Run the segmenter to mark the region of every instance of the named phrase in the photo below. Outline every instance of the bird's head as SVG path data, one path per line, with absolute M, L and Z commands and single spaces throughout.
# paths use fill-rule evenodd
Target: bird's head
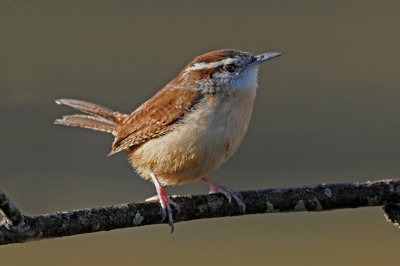
M 264 53 L 259 55 L 253 55 L 249 53 L 231 49 L 225 49 L 206 53 L 195 58 L 185 67 L 178 77 L 184 83 L 188 82 L 196 84 L 199 89 L 211 92 L 219 88 L 237 89 L 254 88 L 257 86 L 257 75 L 260 64 L 281 55 L 281 53 L 273 52 Z

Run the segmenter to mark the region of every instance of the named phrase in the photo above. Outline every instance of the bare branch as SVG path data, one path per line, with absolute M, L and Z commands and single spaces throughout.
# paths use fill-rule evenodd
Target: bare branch
M 400 204 L 398 203 L 387 203 L 383 208 L 385 212 L 385 217 L 386 217 L 388 221 L 392 222 L 395 226 L 400 227 Z
M 357 183 L 329 184 L 314 185 L 295 188 L 269 189 L 240 192 L 246 207 L 246 212 L 242 213 L 240 208 L 232 201 L 231 205 L 222 194 L 188 196 L 174 196 L 174 201 L 180 205 L 181 213 L 174 213 L 174 221 L 177 222 L 217 217 L 235 216 L 251 214 L 292 212 L 303 211 L 323 211 L 336 209 L 386 205 L 387 206 L 399 206 L 394 204 L 400 202 L 400 179 Z M 143 226 L 160 223 L 160 207 L 158 203 L 152 202 L 124 204 L 106 207 L 86 209 L 34 216 L 23 216 L 25 221 L 24 226 L 18 226 L 18 221 L 22 221 L 18 211 L 4 194 L 0 194 L 0 207 L 5 214 L 7 219 L 12 221 L 11 226 L 7 221 L 0 224 L 0 244 L 18 243 L 33 240 L 112 230 L 122 228 Z
M 10 227 L 15 226 L 19 226 L 21 222 L 22 224 L 23 222 L 23 217 L 21 213 L 13 201 L 8 198 L 1 190 L 0 192 L 0 211 L 5 217 L 3 222 L 4 226 Z

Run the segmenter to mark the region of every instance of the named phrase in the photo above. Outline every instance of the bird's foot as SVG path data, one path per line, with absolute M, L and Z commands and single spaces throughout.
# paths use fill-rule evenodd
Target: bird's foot
M 152 175 L 152 179 L 154 184 L 155 184 L 157 195 L 147 199 L 144 201 L 159 201 L 159 202 L 161 206 L 161 222 L 163 222 L 166 218 L 168 215 L 168 224 L 170 225 L 171 229 L 171 234 L 174 230 L 174 226 L 172 214 L 172 210 L 171 206 L 180 213 L 180 208 L 178 204 L 171 200 L 164 189 L 163 188 L 158 181 L 158 180 L 155 175 Z
M 162 215 L 162 220 L 160 221 L 164 221 L 166 217 L 166 216 L 168 212 L 168 216 L 172 215 L 169 209 L 172 210 L 171 207 L 172 206 L 178 213 L 180 212 L 180 208 L 178 204 L 171 200 L 167 194 L 166 193 L 164 189 L 163 190 L 161 193 L 164 195 L 160 198 L 159 195 L 156 195 L 145 200 L 145 202 L 154 201 L 159 201 L 160 204 L 162 208 L 162 212 L 161 217 Z M 172 220 L 172 218 L 168 220 Z
M 239 193 L 229 188 L 219 184 L 214 181 L 210 180 L 211 179 L 204 177 L 206 178 L 202 178 L 203 181 L 208 184 L 210 189 L 209 194 L 220 193 L 222 193 L 228 200 L 230 204 L 233 197 L 233 199 L 234 199 L 243 212 L 245 212 L 246 206 L 242 199 L 240 197 Z

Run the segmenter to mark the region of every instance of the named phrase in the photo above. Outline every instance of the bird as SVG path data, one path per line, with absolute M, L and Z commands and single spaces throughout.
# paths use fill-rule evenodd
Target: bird
M 140 176 L 147 180 L 151 180 L 155 187 L 157 195 L 145 201 L 159 201 L 160 207 L 161 223 L 168 217 L 168 223 L 171 227 L 171 233 L 174 229 L 173 209 L 179 213 L 180 207 L 166 193 L 164 186 L 181 185 L 197 181 L 203 181 L 208 185 L 211 193 L 222 193 L 229 201 L 233 199 L 244 213 L 246 207 L 239 193 L 210 179 L 210 175 L 233 155 L 241 143 L 249 126 L 258 85 L 258 71 L 261 64 L 282 54 L 278 52 L 269 52 L 256 55 L 235 49 L 222 49 L 205 53 L 196 57 L 184 67 L 182 71 L 149 99 L 128 115 L 87 101 L 65 98 L 56 100 L 57 104 L 70 107 L 82 113 L 67 115 L 55 120 L 54 124 L 84 128 L 111 133 L 115 137 L 109 155 L 125 152 L 130 163 Z

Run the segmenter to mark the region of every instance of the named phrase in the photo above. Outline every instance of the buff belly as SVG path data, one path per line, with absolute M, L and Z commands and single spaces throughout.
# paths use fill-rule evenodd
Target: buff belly
M 203 177 L 208 176 L 224 162 L 232 156 L 239 146 L 247 130 L 250 121 L 255 94 L 255 88 L 218 95 L 207 95 L 193 112 L 186 115 L 174 129 L 165 135 L 149 141 L 132 149 L 129 153 L 131 164 L 144 179 L 150 179 L 150 173 L 154 173 L 163 185 L 175 185 L 193 182 Z M 226 97 L 230 97 L 229 101 Z

